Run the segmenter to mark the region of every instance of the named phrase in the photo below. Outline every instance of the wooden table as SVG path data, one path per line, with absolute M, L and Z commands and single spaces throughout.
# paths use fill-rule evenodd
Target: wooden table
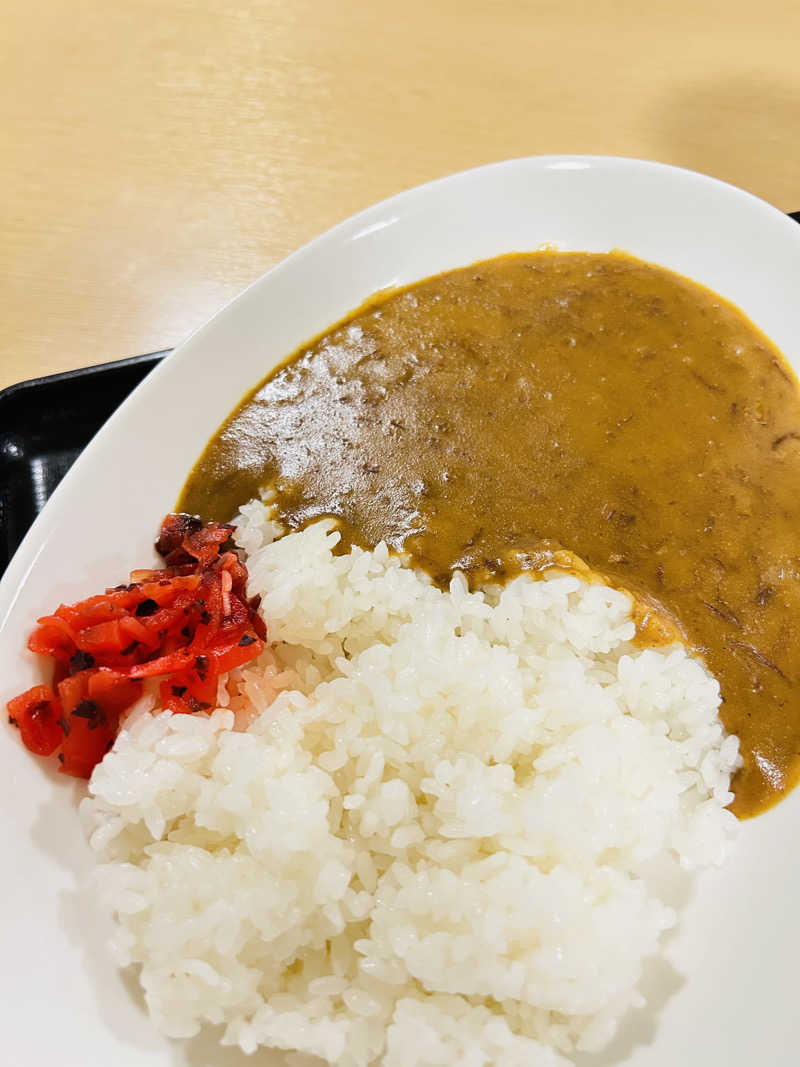
M 688 166 L 735 182 L 787 210 L 800 209 L 800 4 L 795 0 L 655 0 L 420 0 L 261 0 L 6 0 L 0 33 L 0 219 L 0 388 L 19 379 L 174 345 L 271 264 L 336 221 L 398 190 L 465 167 L 513 156 L 555 152 L 591 152 L 647 157 Z

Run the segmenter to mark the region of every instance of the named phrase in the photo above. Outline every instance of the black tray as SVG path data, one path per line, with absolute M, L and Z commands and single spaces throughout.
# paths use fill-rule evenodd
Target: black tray
M 0 576 L 27 530 L 73 462 L 97 431 L 131 391 L 170 350 L 163 351 L 21 382 L 0 392 Z M 800 211 L 790 215 L 800 223 Z
M 20 382 L 0 392 L 0 576 L 5 569 L 27 530 L 73 462 L 103 424 L 134 388 L 166 354 L 164 351 Z

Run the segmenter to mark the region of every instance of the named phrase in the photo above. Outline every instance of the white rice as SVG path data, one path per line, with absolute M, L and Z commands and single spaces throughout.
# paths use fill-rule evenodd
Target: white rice
M 264 506 L 254 502 L 244 509 L 237 539 L 248 554 L 251 593 L 259 593 L 273 646 L 258 664 L 237 673 L 220 707 L 207 717 L 137 711 L 93 776 L 82 811 L 99 858 L 98 885 L 118 921 L 117 951 L 122 965 L 138 963 L 149 1009 L 157 1025 L 174 1038 L 192 1036 L 204 1022 L 225 1024 L 224 1041 L 250 1052 L 262 1045 L 305 1052 L 340 1067 L 432 1067 L 447 1064 L 543 1067 L 567 1063 L 570 1050 L 596 1050 L 608 1041 L 623 1013 L 642 1002 L 636 988 L 642 963 L 676 919 L 649 873 L 654 861 L 670 857 L 689 870 L 721 862 L 736 820 L 725 808 L 738 748 L 718 720 L 719 687 L 700 662 L 681 649 L 640 650 L 632 645 L 631 601 L 622 593 L 569 576 L 516 580 L 500 591 L 470 593 L 459 575 L 444 594 L 382 547 L 333 556 L 338 535 L 329 521 L 277 540 Z

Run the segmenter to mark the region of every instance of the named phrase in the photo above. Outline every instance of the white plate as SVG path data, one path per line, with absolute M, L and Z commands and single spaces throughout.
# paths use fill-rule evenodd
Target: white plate
M 159 366 L 104 427 L 67 476 L 24 541 L 0 585 L 0 696 L 3 702 L 38 679 L 37 666 L 23 645 L 36 616 L 63 600 L 73 600 L 124 579 L 131 566 L 146 564 L 159 520 L 173 505 L 185 476 L 213 430 L 244 393 L 280 359 L 382 287 L 404 283 L 503 252 L 530 250 L 547 241 L 566 249 L 605 251 L 617 247 L 685 274 L 717 290 L 745 310 L 800 371 L 800 227 L 766 204 L 734 188 L 697 174 L 651 163 L 596 157 L 542 157 L 506 162 L 449 177 L 379 204 L 321 236 L 260 279 Z M 80 787 L 44 771 L 4 729 L 0 743 L 0 782 L 3 915 L 0 921 L 0 1028 L 5 1062 L 23 1067 L 58 1064 L 92 1067 L 238 1066 L 257 1062 L 226 1050 L 213 1053 L 203 1040 L 172 1046 L 155 1035 L 132 991 L 136 984 L 117 975 L 102 946 L 107 928 L 78 884 L 92 865 L 72 803 Z M 702 880 L 669 953 L 685 977 L 662 968 L 651 976 L 652 1006 L 630 1017 L 610 1054 L 580 1060 L 585 1065 L 625 1064 L 629 1067 L 789 1067 L 799 1060 L 792 1034 L 800 940 L 800 865 L 795 858 L 800 816 L 800 790 L 774 811 L 743 826 L 736 854 L 724 871 Z

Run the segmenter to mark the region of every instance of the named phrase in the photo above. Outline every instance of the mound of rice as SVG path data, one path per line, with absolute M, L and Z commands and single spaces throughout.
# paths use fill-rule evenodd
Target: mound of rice
M 212 715 L 189 717 L 138 709 L 94 774 L 82 810 L 99 859 L 98 883 L 118 922 L 117 950 L 121 964 L 138 963 L 151 1016 L 169 1036 L 192 1036 L 204 1022 L 226 1025 L 223 1040 L 248 1052 L 266 1046 L 306 1053 L 341 1067 L 432 1067 L 447 1064 L 553 1067 L 574 1049 L 595 1050 L 608 1041 L 625 1010 L 642 1002 L 636 988 L 643 959 L 658 951 L 660 937 L 676 920 L 647 871 L 667 854 L 691 870 L 722 861 L 736 819 L 725 809 L 738 744 L 719 724 L 719 688 L 704 666 L 681 649 L 636 649 L 630 601 L 623 593 L 569 576 L 516 580 L 503 589 L 471 594 L 459 575 L 444 594 L 382 547 L 333 556 L 338 534 L 326 521 L 278 539 L 263 505 L 246 506 L 238 533 L 273 644 L 258 664 L 235 673 Z

